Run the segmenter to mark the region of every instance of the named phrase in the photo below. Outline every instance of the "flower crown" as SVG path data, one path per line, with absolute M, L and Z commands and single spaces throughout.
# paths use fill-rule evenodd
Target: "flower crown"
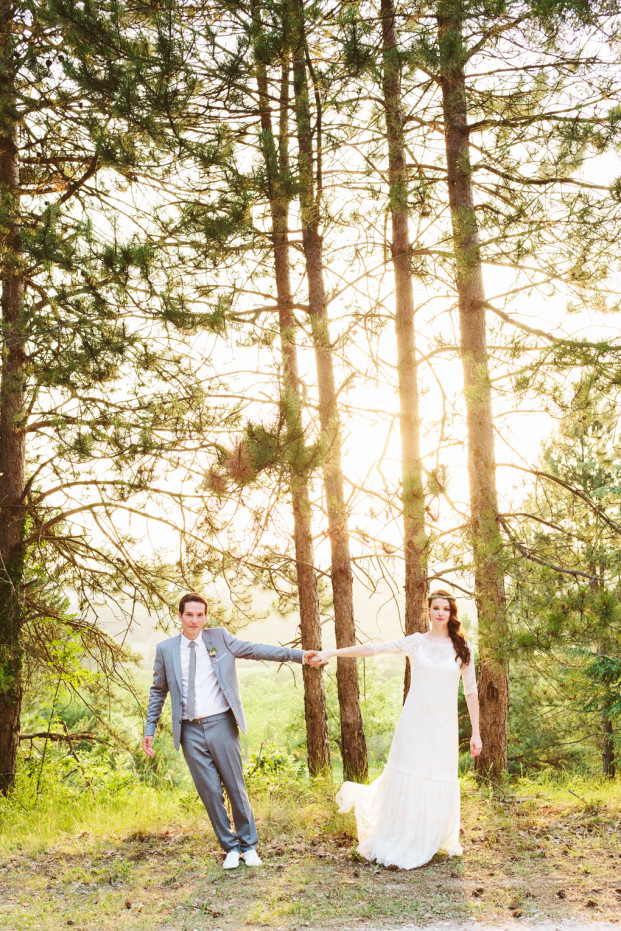
M 429 602 L 438 598 L 442 598 L 451 601 L 455 602 L 456 600 L 455 596 L 445 591 L 439 590 L 431 593 L 428 597 Z

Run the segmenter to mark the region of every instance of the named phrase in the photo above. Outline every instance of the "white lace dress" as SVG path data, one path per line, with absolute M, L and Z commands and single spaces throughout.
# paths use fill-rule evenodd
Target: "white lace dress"
M 345 782 L 336 797 L 340 812 L 346 812 L 354 805 L 359 839 L 358 852 L 367 859 L 408 870 L 426 864 L 438 851 L 459 856 L 460 802 L 458 775 L 458 732 L 457 699 L 459 676 L 463 676 L 465 695 L 477 692 L 473 661 L 464 667 L 456 657 L 452 642 L 429 641 L 424 634 L 416 633 L 399 640 L 374 646 L 374 655 L 389 653 L 408 653 L 412 672 L 410 689 L 396 728 L 387 764 L 381 775 L 370 786 Z

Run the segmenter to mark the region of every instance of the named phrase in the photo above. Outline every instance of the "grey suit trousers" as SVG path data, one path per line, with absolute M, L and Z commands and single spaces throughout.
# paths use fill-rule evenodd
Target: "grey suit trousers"
M 200 723 L 182 721 L 181 747 L 198 793 L 206 809 L 219 842 L 225 851 L 237 849 L 243 852 L 254 848 L 258 841 L 256 826 L 245 786 L 238 728 L 233 712 L 229 710 L 205 719 Z M 224 802 L 223 787 L 229 797 L 235 826 L 233 831 Z

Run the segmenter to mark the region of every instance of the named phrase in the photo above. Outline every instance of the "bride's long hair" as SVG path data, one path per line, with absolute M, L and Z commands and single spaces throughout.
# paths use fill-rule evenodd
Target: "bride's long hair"
M 446 599 L 449 603 L 450 609 L 448 625 L 448 632 L 454 647 L 456 655 L 456 660 L 459 659 L 464 665 L 468 665 L 471 660 L 471 652 L 466 639 L 458 614 L 458 608 L 455 597 L 450 593 L 444 590 L 436 590 L 429 595 L 427 601 L 429 609 L 434 599 Z

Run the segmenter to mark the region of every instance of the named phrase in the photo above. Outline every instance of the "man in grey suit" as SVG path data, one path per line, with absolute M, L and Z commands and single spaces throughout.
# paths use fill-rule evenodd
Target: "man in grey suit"
M 179 606 L 181 633 L 157 645 L 143 745 L 146 755 L 153 757 L 153 739 L 166 697 L 170 693 L 175 750 L 181 746 L 198 793 L 206 809 L 220 845 L 227 853 L 223 868 L 232 869 L 239 865 L 240 855 L 248 866 L 262 865 L 256 850 L 258 835 L 244 780 L 238 728 L 245 733 L 246 725 L 235 668 L 235 658 L 289 662 L 308 663 L 316 652 L 253 643 L 236 639 L 224 628 L 203 629 L 206 622 L 207 603 L 200 593 L 188 593 L 181 598 Z M 235 827 L 233 831 L 224 803 L 223 787 L 229 797 Z

